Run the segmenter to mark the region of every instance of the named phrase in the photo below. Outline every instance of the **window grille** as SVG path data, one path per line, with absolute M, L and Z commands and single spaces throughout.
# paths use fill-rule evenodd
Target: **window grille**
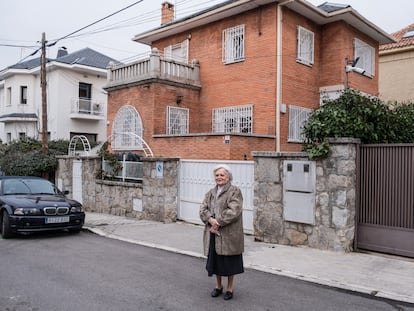
M 300 26 L 298 26 L 297 51 L 297 62 L 302 63 L 306 65 L 313 65 L 314 63 L 314 33 Z
M 142 138 L 143 130 L 142 126 L 142 122 L 139 114 L 135 108 L 129 105 L 127 105 L 119 109 L 115 117 L 111 135 L 112 149 L 115 150 L 142 150 L 143 148 L 141 139 L 137 138 L 138 137 Z
M 169 135 L 173 135 L 188 134 L 189 130 L 189 109 L 185 108 L 181 108 L 169 106 L 167 108 L 167 134 Z
M 222 58 L 224 63 L 227 64 L 236 62 L 243 61 L 245 57 L 244 52 L 244 41 L 245 25 L 240 25 L 234 27 L 223 30 L 223 37 L 222 48 L 223 54 Z
M 219 108 L 213 109 L 212 123 L 213 133 L 247 133 L 251 134 L 253 127 L 253 105 L 247 105 L 243 106 L 238 106 Z
M 313 111 L 312 109 L 289 105 L 289 125 L 288 142 L 303 142 L 305 137 L 302 133 L 304 125 L 305 125 Z
M 374 63 L 375 59 L 375 49 L 371 46 L 364 42 L 360 40 L 355 38 L 354 41 L 354 59 L 355 59 L 359 58 L 358 63 L 357 61 L 356 67 L 364 69 L 366 74 L 373 76 L 375 75 L 375 67 Z

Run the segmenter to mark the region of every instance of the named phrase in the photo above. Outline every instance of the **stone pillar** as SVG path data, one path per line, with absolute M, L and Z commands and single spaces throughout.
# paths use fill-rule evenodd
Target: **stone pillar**
M 331 154 L 329 158 L 316 160 L 316 182 L 315 219 L 314 224 L 307 224 L 287 221 L 283 219 L 284 199 L 284 184 L 283 161 L 288 160 L 297 160 L 309 161 L 306 153 L 253 152 L 255 167 L 254 212 L 254 235 L 256 240 L 273 243 L 288 245 L 304 245 L 315 248 L 345 252 L 352 252 L 356 226 L 355 222 L 357 182 L 356 178 L 357 154 L 360 140 L 343 138 L 330 140 L 331 147 Z
M 192 65 L 194 69 L 193 71 L 193 75 L 192 79 L 195 81 L 200 81 L 200 65 L 198 60 L 196 59 L 195 58 L 192 62 Z
M 160 60 L 160 56 L 159 52 L 157 48 L 153 48 L 150 55 L 149 73 L 151 77 L 158 77 L 160 76 L 161 68 Z
M 178 180 L 179 158 L 143 158 L 143 211 L 145 215 L 145 219 L 160 221 L 166 223 L 176 222 L 177 217 L 177 210 L 179 194 L 178 191 L 179 178 Z

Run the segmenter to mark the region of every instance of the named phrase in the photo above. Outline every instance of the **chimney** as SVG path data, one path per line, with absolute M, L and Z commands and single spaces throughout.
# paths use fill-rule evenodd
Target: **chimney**
M 164 2 L 162 3 L 161 16 L 161 25 L 171 22 L 174 20 L 174 5 L 168 2 Z
M 68 53 L 67 48 L 63 46 L 64 47 L 60 47 L 57 53 L 57 58 L 67 55 L 68 55 Z

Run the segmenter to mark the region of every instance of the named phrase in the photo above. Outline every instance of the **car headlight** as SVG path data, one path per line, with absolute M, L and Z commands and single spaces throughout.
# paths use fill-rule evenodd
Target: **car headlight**
M 35 208 L 16 208 L 14 211 L 13 215 L 40 215 L 41 213 L 39 209 Z
M 77 206 L 72 206 L 71 208 L 71 212 L 74 213 L 78 213 L 83 211 L 83 209 L 81 205 Z

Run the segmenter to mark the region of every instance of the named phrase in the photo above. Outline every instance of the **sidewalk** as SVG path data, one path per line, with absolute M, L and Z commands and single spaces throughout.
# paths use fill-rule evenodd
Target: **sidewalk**
M 254 269 L 320 284 L 404 302 L 414 303 L 414 260 L 401 257 L 376 254 L 350 253 L 338 253 L 302 247 L 297 247 L 255 242 L 252 236 L 245 235 L 245 252 L 243 256 L 246 268 Z M 99 235 L 132 243 L 197 257 L 204 258 L 202 247 L 202 226 L 179 222 L 168 224 L 97 213 L 87 213 L 84 228 Z

